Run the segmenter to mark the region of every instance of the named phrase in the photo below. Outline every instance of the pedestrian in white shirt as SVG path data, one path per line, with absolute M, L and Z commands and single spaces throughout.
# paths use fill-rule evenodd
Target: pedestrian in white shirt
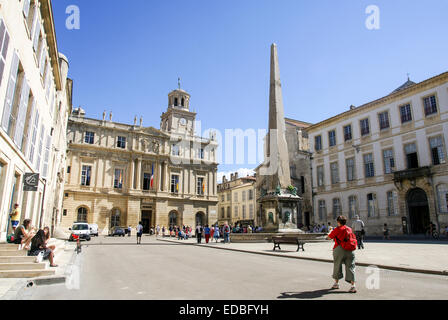
M 137 244 L 141 244 L 141 240 L 143 232 L 143 229 L 142 222 L 140 221 L 137 227 Z
M 357 214 L 355 217 L 355 220 L 352 225 L 352 229 L 356 236 L 358 244 L 358 249 L 364 249 L 363 237 L 364 231 L 364 227 L 365 227 L 364 223 Z

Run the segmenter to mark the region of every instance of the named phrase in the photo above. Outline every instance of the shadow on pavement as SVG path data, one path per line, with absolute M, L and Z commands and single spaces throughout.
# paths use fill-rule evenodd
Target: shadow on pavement
M 290 292 L 281 293 L 281 296 L 277 297 L 277 299 L 313 299 L 320 298 L 327 295 L 336 294 L 347 294 L 347 292 L 331 290 L 332 289 L 325 289 L 321 290 L 311 291 L 306 292 L 302 292 L 298 293 Z

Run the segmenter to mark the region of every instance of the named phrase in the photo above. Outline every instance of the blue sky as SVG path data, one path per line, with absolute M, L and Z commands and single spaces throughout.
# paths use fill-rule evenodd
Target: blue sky
M 167 94 L 177 87 L 177 78 L 182 77 L 182 87 L 192 95 L 191 105 L 202 122 L 202 129 L 215 128 L 223 132 L 229 128 L 253 129 L 266 128 L 268 124 L 269 75 L 270 44 L 274 42 L 278 44 L 285 110 L 287 117 L 315 123 L 347 110 L 350 105 L 358 106 L 386 95 L 404 83 L 408 72 L 412 81 L 419 82 L 448 70 L 448 19 L 448 0 L 411 1 L 399 0 L 315 0 L 222 0 L 128 0 L 56 0 L 53 5 L 59 49 L 70 59 L 70 77 L 74 79 L 74 105 L 84 107 L 88 117 L 101 118 L 103 110 L 113 111 L 114 121 L 133 123 L 134 116 L 143 116 L 145 126 L 159 127 L 161 114 L 167 108 Z M 68 5 L 76 5 L 80 8 L 81 29 L 69 30 L 64 26 L 68 16 L 65 12 Z M 368 30 L 364 24 L 369 15 L 364 12 L 369 5 L 377 5 L 380 10 L 380 30 Z M 220 165 L 221 172 L 256 166 L 247 164 Z

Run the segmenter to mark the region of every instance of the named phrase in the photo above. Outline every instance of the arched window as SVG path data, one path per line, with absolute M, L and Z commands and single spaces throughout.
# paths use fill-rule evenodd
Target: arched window
M 181 101 L 181 106 L 184 107 L 185 105 L 185 100 L 183 97 Z
M 114 209 L 112 210 L 111 219 L 111 227 L 118 227 L 120 226 L 121 218 L 121 211 L 118 209 Z
M 178 106 L 178 98 L 175 98 L 174 101 L 174 106 Z
M 440 213 L 448 213 L 448 187 L 446 184 L 442 184 L 437 187 L 438 201 L 439 205 L 439 209 Z
M 83 207 L 81 207 L 78 209 L 77 216 L 77 222 L 83 222 L 87 223 L 87 215 L 88 213 L 87 208 Z

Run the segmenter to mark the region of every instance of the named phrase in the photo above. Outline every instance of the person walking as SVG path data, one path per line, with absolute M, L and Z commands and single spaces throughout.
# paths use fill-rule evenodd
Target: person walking
M 157 225 L 156 230 L 156 236 L 159 237 L 160 235 L 160 230 L 161 230 L 159 225 Z
M 208 245 L 210 237 L 210 232 L 211 232 L 209 227 L 207 224 L 204 229 L 205 240 Z
M 355 233 L 358 244 L 358 249 L 364 249 L 363 236 L 365 224 L 364 223 L 360 218 L 359 215 L 356 215 L 355 218 L 356 219 L 353 223 L 352 225 L 352 229 L 354 232 Z
M 197 225 L 196 229 L 196 233 L 197 243 L 200 244 L 202 240 L 202 235 L 203 229 L 201 225 Z
M 214 229 L 214 238 L 216 242 L 217 244 L 218 242 L 220 237 L 220 233 L 218 225 L 216 225 Z
M 224 243 L 230 243 L 229 237 L 230 235 L 230 226 L 226 223 L 223 229 L 224 241 Z
M 328 235 L 327 240 L 334 240 L 335 244 L 333 250 L 334 263 L 333 278 L 336 281 L 332 288 L 335 290 L 340 288 L 339 284 L 339 280 L 343 279 L 342 264 L 345 264 L 345 269 L 346 273 L 345 277 L 345 281 L 351 284 L 350 293 L 357 293 L 355 277 L 355 256 L 354 252 L 357 247 L 356 237 L 351 228 L 346 226 L 347 220 L 346 216 L 339 216 L 337 219 L 338 226 Z
M 141 240 L 143 232 L 143 226 L 141 221 L 140 221 L 137 227 L 137 244 L 141 244 Z
M 390 234 L 389 229 L 387 223 L 385 223 L 383 229 L 383 240 L 390 240 Z
M 211 242 L 213 240 L 214 236 L 215 229 L 214 226 L 211 226 L 210 229 L 210 236 Z
M 128 228 L 128 237 L 132 237 L 131 236 L 132 227 L 130 225 Z
M 16 229 L 20 222 L 21 210 L 20 212 L 19 204 L 15 203 L 14 208 L 10 214 L 10 216 L 12 228 L 13 233 L 15 233 Z

